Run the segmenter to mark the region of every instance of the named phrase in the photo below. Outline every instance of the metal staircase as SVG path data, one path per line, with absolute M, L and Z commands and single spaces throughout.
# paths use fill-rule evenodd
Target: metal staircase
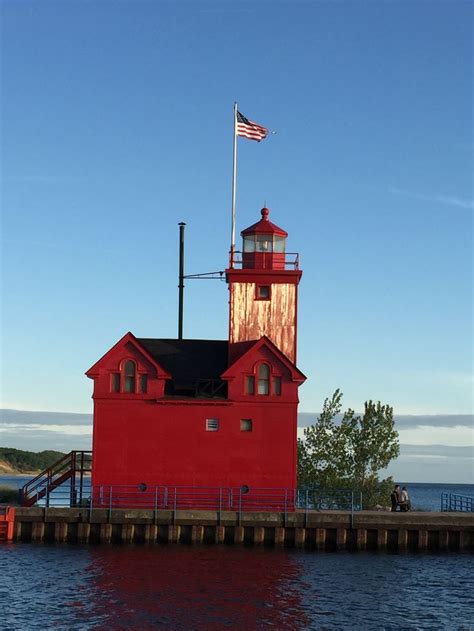
M 54 491 L 63 485 L 68 482 L 68 486 L 69 502 L 71 506 L 82 505 L 86 499 L 84 491 L 85 484 L 85 479 L 92 469 L 92 451 L 71 451 L 35 477 L 22 487 L 20 491 L 21 503 L 24 506 L 32 506 L 40 501 L 44 499 L 47 507 L 49 506 L 51 495 Z

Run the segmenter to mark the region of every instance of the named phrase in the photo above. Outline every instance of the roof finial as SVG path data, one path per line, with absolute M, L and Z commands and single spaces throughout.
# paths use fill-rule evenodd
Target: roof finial
M 265 205 L 261 210 L 262 219 L 264 220 L 268 220 L 269 213 L 269 209 Z

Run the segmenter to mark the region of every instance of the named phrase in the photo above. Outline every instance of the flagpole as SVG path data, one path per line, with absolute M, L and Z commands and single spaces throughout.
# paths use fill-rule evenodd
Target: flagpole
M 237 164 L 237 130 L 236 126 L 237 124 L 237 103 L 234 101 L 234 116 L 233 159 L 232 189 L 232 208 L 231 231 L 230 265 L 230 269 L 234 267 L 235 239 L 235 217 L 236 195 L 236 186 Z

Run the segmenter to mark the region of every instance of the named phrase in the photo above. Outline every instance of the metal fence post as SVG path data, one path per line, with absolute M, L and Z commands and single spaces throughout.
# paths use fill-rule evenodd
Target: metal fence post
M 177 489 L 175 486 L 174 491 L 174 497 L 173 520 L 173 524 L 177 523 L 176 522 L 177 501 Z
M 242 516 L 241 517 L 242 509 L 242 490 L 240 486 L 239 493 L 239 510 L 238 525 L 241 526 Z
M 111 486 L 110 485 L 109 492 L 109 517 L 108 522 L 111 523 L 112 504 L 113 487 Z
M 92 519 L 93 503 L 94 488 L 92 485 L 91 488 L 91 492 L 89 506 L 89 522 L 90 524 Z
M 222 487 L 220 487 L 219 490 L 219 501 L 218 520 L 218 526 L 222 525 L 221 524 L 222 502 L 222 498 L 223 499 L 222 495 L 223 495 L 222 491 Z

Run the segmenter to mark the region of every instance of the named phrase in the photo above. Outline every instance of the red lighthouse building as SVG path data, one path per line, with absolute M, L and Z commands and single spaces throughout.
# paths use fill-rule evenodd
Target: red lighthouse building
M 253 490 L 275 488 L 294 490 L 296 486 L 296 446 L 298 387 L 306 379 L 296 365 L 297 315 L 297 291 L 302 272 L 298 269 L 298 256 L 286 254 L 287 233 L 269 220 L 269 211 L 264 207 L 260 221 L 243 231 L 243 250 L 235 254 L 226 275 L 229 288 L 229 340 L 209 340 L 137 338 L 130 331 L 85 373 L 94 381 L 94 406 L 92 481 L 94 489 L 127 488 L 144 490 L 159 487 L 216 488 Z

